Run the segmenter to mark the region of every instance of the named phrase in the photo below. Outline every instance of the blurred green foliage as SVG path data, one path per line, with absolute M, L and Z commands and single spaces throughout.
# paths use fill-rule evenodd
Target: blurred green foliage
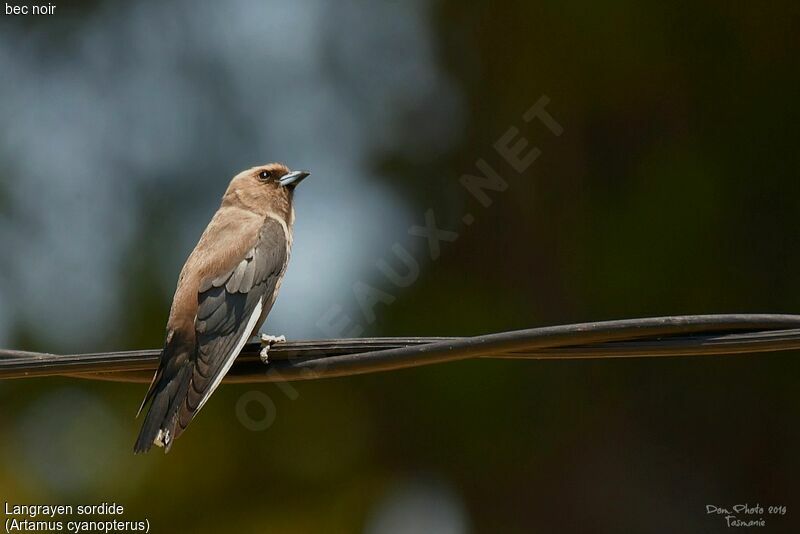
M 798 3 L 464 2 L 442 0 L 430 4 L 438 61 L 462 94 L 467 113 L 461 138 L 442 151 L 415 151 L 413 125 L 426 117 L 410 115 L 406 124 L 385 124 L 400 142 L 372 155 L 374 166 L 422 220 L 425 209 L 434 208 L 441 226 L 462 232 L 435 262 L 425 259 L 424 242 L 408 238 L 423 266 L 420 279 L 379 312 L 369 335 L 465 335 L 550 324 L 654 315 L 738 312 L 796 312 L 800 307 L 800 187 L 797 143 L 800 139 Z M 138 425 L 132 417 L 145 387 L 51 379 L 1 383 L 0 487 L 5 500 L 20 502 L 86 502 L 119 500 L 134 517 L 149 517 L 156 531 L 353 532 L 369 526 L 376 507 L 398 481 L 429 475 L 445 481 L 462 502 L 472 532 L 723 532 L 724 522 L 705 515 L 705 505 L 744 501 L 788 505 L 789 519 L 768 519 L 773 528 L 789 527 L 798 511 L 798 354 L 694 360 L 683 359 L 592 362 L 466 362 L 376 375 L 293 384 L 300 396 L 293 401 L 275 386 L 224 386 L 169 455 L 134 456 L 129 452 Z M 82 431 L 74 438 L 81 455 L 48 448 L 49 436 L 42 436 L 41 454 L 56 460 L 104 465 L 113 476 L 96 476 L 79 488 L 45 486 L 42 473 L 26 464 L 17 445 L 17 415 L 56 392 L 75 389 L 102 400 L 106 413 L 100 421 L 72 420 Z M 172 288 L 159 285 L 152 258 L 171 245 L 158 237 L 159 218 L 170 206 L 147 203 L 151 224 L 141 227 L 121 276 L 120 299 L 127 307 L 131 328 L 108 334 L 108 345 L 119 349 L 160 346 Z M 493 205 L 483 209 L 458 183 L 459 175 L 474 172 L 477 158 L 488 159 L 509 182 L 509 191 L 493 194 Z M 251 388 L 265 392 L 276 403 L 276 422 L 265 432 L 250 432 L 235 420 L 236 399 Z M 493 142 L 512 125 L 543 153 L 527 172 L 517 176 L 492 149 Z M 552 99 L 548 109 L 565 128 L 560 138 L 520 117 L 543 93 Z M 17 348 L 37 348 L 35 331 L 19 328 L 14 337 Z M 374 270 L 370 284 L 389 290 L 385 279 Z M 469 211 L 477 221 L 467 228 L 459 220 Z

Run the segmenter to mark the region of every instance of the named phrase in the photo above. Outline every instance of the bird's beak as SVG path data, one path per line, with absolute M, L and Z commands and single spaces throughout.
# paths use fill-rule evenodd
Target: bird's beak
M 279 179 L 278 184 L 284 187 L 295 186 L 308 176 L 311 174 L 307 171 L 293 171 L 286 174 Z

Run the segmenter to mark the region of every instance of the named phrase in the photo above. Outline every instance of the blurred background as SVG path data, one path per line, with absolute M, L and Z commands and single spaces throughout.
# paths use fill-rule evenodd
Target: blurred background
M 277 160 L 314 173 L 297 191 L 295 243 L 291 266 L 265 331 L 297 339 L 360 335 L 467 335 L 571 322 L 663 315 L 738 312 L 800 313 L 800 99 L 798 3 L 654 2 L 571 2 L 345 1 L 117 2 L 59 2 L 55 16 L 0 18 L 0 347 L 65 353 L 160 347 L 177 273 L 215 209 L 231 175 L 252 165 Z M 149 518 L 155 531 L 438 533 L 521 532 L 726 532 L 723 518 L 706 515 L 705 505 L 778 504 L 789 507 L 785 519 L 767 517 L 766 531 L 796 531 L 800 512 L 799 353 L 696 360 L 682 359 L 581 362 L 470 361 L 374 375 L 293 384 L 295 395 L 273 385 L 222 387 L 169 455 L 132 456 L 138 422 L 133 417 L 147 386 L 54 379 L 0 381 L 0 499 L 18 504 L 121 502 L 129 520 Z M 509 184 L 485 208 L 458 183 L 484 158 Z M 542 155 L 518 174 L 492 146 L 512 126 Z M 426 240 L 408 233 L 431 210 L 439 227 L 459 234 L 432 260 Z M 545 94 L 549 111 L 564 129 L 560 137 L 521 115 Z M 384 262 L 401 273 L 410 254 L 420 273 L 401 288 L 386 278 Z M 380 299 L 365 310 L 356 296 L 366 287 Z

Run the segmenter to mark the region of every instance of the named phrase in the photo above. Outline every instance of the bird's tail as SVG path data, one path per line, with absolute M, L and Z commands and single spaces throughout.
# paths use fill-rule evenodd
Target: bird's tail
M 191 379 L 191 361 L 192 347 L 168 335 L 168 340 L 162 352 L 160 365 L 139 410 L 139 414 L 150 401 L 150 405 L 134 447 L 135 454 L 148 452 L 154 445 L 164 447 L 167 453 L 176 435 L 175 429 L 177 422 L 177 408 L 184 398 Z

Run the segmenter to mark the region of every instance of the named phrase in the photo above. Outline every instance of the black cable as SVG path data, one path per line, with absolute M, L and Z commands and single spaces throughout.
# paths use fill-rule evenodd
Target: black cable
M 470 358 L 545 359 L 587 359 L 633 357 L 692 356 L 752 353 L 800 349 L 800 315 L 735 314 L 730 315 L 678 316 L 601 322 L 545 327 L 463 338 L 381 338 L 286 342 L 275 345 L 270 352 L 270 365 L 264 365 L 258 359 L 259 343 L 248 344 L 226 378 L 226 382 L 260 382 L 325 378 L 391 370 Z M 67 355 L 59 355 L 0 350 L 0 379 L 61 375 L 117 381 L 149 381 L 158 362 L 160 350 Z

